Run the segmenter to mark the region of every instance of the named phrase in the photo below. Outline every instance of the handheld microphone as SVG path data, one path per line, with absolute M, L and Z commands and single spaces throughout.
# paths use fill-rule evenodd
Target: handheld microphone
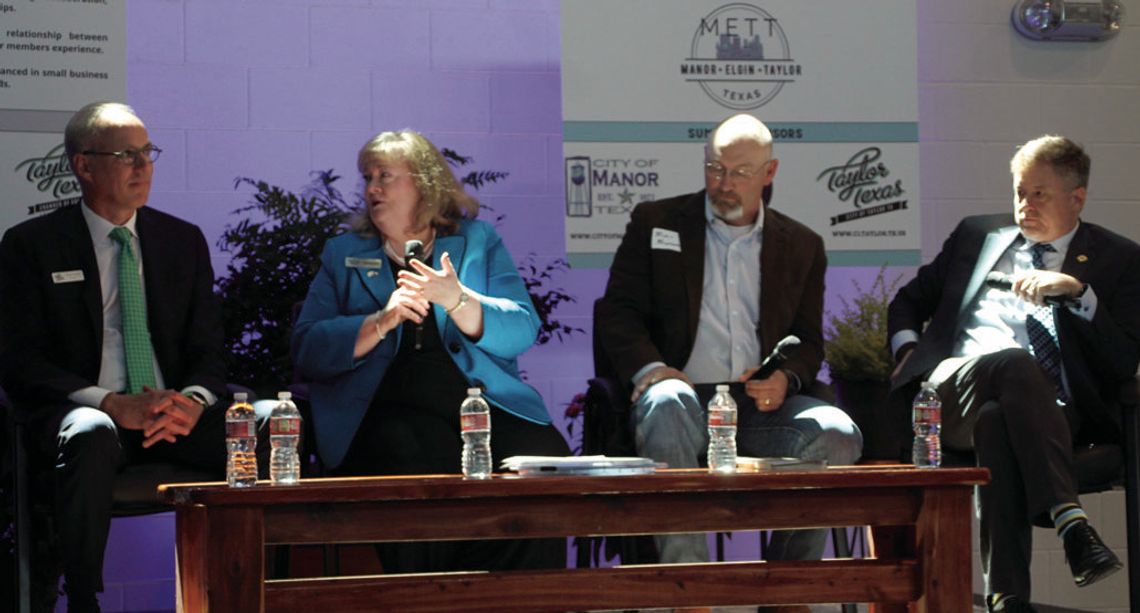
M 790 352 L 801 344 L 800 339 L 794 335 L 788 335 L 777 343 L 771 354 L 764 359 L 759 369 L 754 372 L 749 378 L 749 380 L 762 380 L 767 378 L 782 366 L 787 359 Z
M 1013 280 L 1011 276 L 1005 273 L 998 271 L 991 271 L 986 276 L 985 283 L 988 287 L 1008 292 L 1012 291 Z M 1068 296 L 1060 295 L 1050 295 L 1043 298 L 1045 303 L 1052 306 L 1064 307 L 1079 308 L 1080 304 L 1079 299 Z
M 405 267 L 411 269 L 411 260 L 425 261 L 423 251 L 425 246 L 421 240 L 406 240 L 404 252 L 405 254 Z M 414 349 L 419 350 L 422 346 L 423 324 L 420 323 L 415 326 L 414 339 Z

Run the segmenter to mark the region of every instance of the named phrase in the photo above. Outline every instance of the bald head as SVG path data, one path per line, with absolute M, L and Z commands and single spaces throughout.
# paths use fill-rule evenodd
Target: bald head
M 729 225 L 747 225 L 755 222 L 760 212 L 764 190 L 771 184 L 778 166 L 778 161 L 772 157 L 772 135 L 766 126 L 752 115 L 739 114 L 728 118 L 719 124 L 711 134 L 705 149 L 705 185 L 707 195 L 715 215 Z
M 760 146 L 770 157 L 772 145 L 772 134 L 765 124 L 751 115 L 742 113 L 730 117 L 721 122 L 710 135 L 706 147 L 706 158 L 711 159 L 717 159 L 725 148 L 733 144 L 743 142 L 750 142 Z
M 65 152 L 70 160 L 81 151 L 95 147 L 106 129 L 133 126 L 143 126 L 142 122 L 131 107 L 125 104 L 114 102 L 95 102 L 87 105 L 78 110 L 69 121 L 64 131 Z

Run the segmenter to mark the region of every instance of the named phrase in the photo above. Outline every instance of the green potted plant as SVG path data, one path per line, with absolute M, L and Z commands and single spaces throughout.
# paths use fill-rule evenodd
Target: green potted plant
M 837 313 L 828 312 L 824 329 L 825 345 L 825 356 L 838 403 L 856 422 L 864 436 L 864 459 L 899 459 L 901 452 L 900 443 L 892 433 L 895 429 L 889 422 L 887 399 L 894 362 L 890 351 L 887 327 L 888 304 L 901 280 L 901 275 L 888 283 L 885 277 L 886 264 L 878 272 L 871 286 L 865 289 L 856 281 L 852 282 L 855 291 L 852 298 L 840 296 L 840 308 Z

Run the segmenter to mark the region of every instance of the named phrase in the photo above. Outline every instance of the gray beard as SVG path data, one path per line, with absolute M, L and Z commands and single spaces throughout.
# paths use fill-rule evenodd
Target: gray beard
M 727 203 L 718 203 L 714 201 L 712 207 L 715 215 L 719 218 L 727 222 L 739 220 L 743 217 L 743 206 L 739 204 Z

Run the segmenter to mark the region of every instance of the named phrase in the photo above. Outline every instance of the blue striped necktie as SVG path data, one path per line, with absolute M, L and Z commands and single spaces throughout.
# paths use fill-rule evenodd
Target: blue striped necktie
M 120 245 L 119 266 L 119 286 L 118 290 L 121 313 L 121 322 L 129 393 L 140 393 L 145 385 L 152 388 L 157 387 L 153 365 L 153 350 L 147 322 L 147 311 L 141 286 L 138 260 L 133 248 L 131 231 L 124 227 L 115 227 L 110 234 L 111 238 Z
M 1026 316 L 1026 327 L 1034 357 L 1053 382 L 1056 388 L 1058 398 L 1066 403 L 1070 400 L 1063 385 L 1061 356 L 1052 305 L 1046 304 L 1034 307 Z M 1031 248 L 1032 266 L 1037 269 L 1044 269 L 1043 253 L 1057 251 L 1052 245 L 1047 243 L 1036 243 Z

